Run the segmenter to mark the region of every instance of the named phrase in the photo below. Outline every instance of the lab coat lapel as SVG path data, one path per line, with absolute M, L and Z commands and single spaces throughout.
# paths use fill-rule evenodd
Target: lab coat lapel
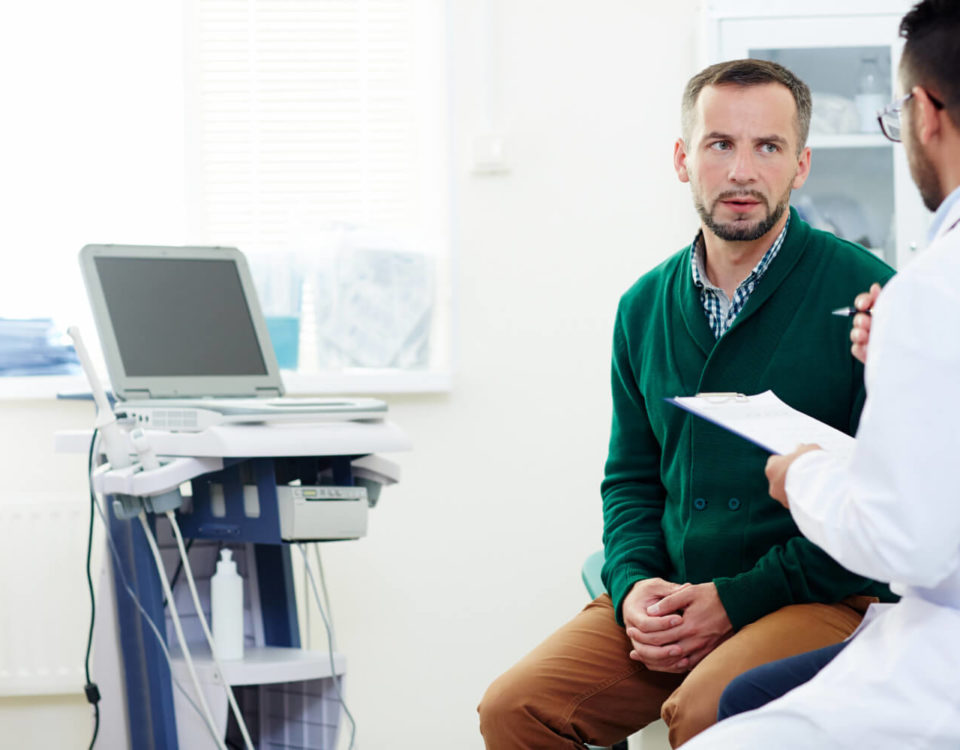
M 960 201 L 955 202 L 938 231 L 931 244 L 933 244 L 939 241 L 952 230 L 956 231 L 960 230 Z

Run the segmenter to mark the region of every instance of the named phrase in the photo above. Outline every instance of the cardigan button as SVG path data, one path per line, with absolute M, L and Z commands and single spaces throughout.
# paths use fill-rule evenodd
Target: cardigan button
M 732 511 L 738 510 L 741 506 L 741 501 L 737 498 L 730 498 L 728 502 L 728 508 Z
M 704 510 L 707 506 L 707 501 L 703 498 L 696 498 L 693 503 L 695 510 Z

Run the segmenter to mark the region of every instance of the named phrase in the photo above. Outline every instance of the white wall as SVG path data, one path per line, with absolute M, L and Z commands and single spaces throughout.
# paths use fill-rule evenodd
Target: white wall
M 371 535 L 362 542 L 331 547 L 325 555 L 334 583 L 341 644 L 348 656 L 362 747 L 480 747 L 475 708 L 486 684 L 586 603 L 578 568 L 587 554 L 600 547 L 601 516 L 598 490 L 609 431 L 609 358 L 613 316 L 618 296 L 642 273 L 688 241 L 695 225 L 686 188 L 678 183 L 670 165 L 682 86 L 695 67 L 693 2 L 655 5 L 635 2 L 504 2 L 492 4 L 495 65 L 465 54 L 484 14 L 459 11 L 452 21 L 459 362 L 454 391 L 449 398 L 391 400 L 394 416 L 414 437 L 415 453 L 402 457 L 404 481 L 385 496 L 371 520 Z M 470 175 L 471 138 L 485 127 L 484 70 L 500 95 L 499 112 L 512 172 L 503 178 Z
M 413 438 L 415 451 L 394 457 L 404 466 L 402 483 L 384 492 L 365 539 L 323 547 L 340 647 L 348 657 L 347 699 L 358 722 L 361 748 L 480 748 L 475 707 L 488 682 L 586 603 L 578 569 L 586 555 L 600 546 L 601 522 L 599 491 L 609 423 L 609 347 L 617 298 L 638 276 L 690 240 L 696 224 L 686 187 L 677 182 L 671 163 L 682 85 L 696 68 L 697 0 L 657 4 L 626 0 L 450 0 L 458 363 L 453 393 L 440 396 L 389 397 L 392 416 Z M 83 459 L 51 455 L 52 430 L 88 424 L 90 406 L 41 402 L 0 402 L 0 497 L 43 483 L 83 493 Z M 87 746 L 88 712 L 80 703 L 0 700 L 0 722 L 12 747 L 64 746 L 49 733 L 70 726 L 78 748 Z M 477 177 L 470 172 L 473 138 L 493 127 L 505 134 L 510 174 Z M 39 719 L 45 712 L 58 715 L 57 728 Z

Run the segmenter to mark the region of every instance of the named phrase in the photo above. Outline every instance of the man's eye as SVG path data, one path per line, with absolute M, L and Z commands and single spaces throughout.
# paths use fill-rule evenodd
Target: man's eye
M 720 151 L 724 151 L 730 149 L 730 145 L 728 141 L 714 141 L 710 146 L 711 149 Z
M 771 143 L 765 143 L 761 145 L 761 150 L 765 153 L 775 153 L 780 150 L 778 145 Z

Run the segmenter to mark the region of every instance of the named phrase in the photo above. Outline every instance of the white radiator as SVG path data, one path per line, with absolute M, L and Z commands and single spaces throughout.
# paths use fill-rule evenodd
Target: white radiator
M 85 682 L 83 664 L 90 610 L 85 571 L 86 548 L 89 508 L 83 501 L 64 501 L 63 496 L 40 495 L 28 502 L 0 500 L 0 696 L 14 696 L 82 693 Z M 103 534 L 95 533 L 94 550 Z M 94 563 L 98 566 L 101 555 L 95 554 Z M 98 568 L 94 566 L 94 581 Z

